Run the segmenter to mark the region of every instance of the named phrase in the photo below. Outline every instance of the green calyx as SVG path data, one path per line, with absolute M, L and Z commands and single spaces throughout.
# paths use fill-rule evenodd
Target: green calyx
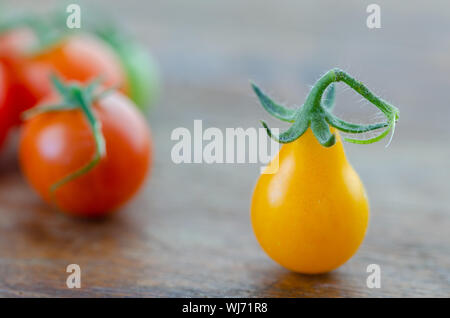
M 383 132 L 377 136 L 369 139 L 360 139 L 344 138 L 345 141 L 360 144 L 369 144 L 380 140 L 388 135 L 391 130 L 394 131 L 396 122 L 399 117 L 399 110 L 395 107 L 372 93 L 365 85 L 358 81 L 342 70 L 336 68 L 329 71 L 320 78 L 315 84 L 311 90 L 303 106 L 296 110 L 290 109 L 276 103 L 269 97 L 255 84 L 251 83 L 253 89 L 260 101 L 263 107 L 273 116 L 281 120 L 293 123 L 289 129 L 277 136 L 273 135 L 267 124 L 262 120 L 262 124 L 270 137 L 281 143 L 290 143 L 301 137 L 306 130 L 310 127 L 315 136 L 321 145 L 325 147 L 330 147 L 334 145 L 336 141 L 334 133 L 332 134 L 329 127 L 331 126 L 343 132 L 348 133 L 358 134 L 380 129 L 385 128 Z M 335 97 L 335 82 L 343 82 L 349 86 L 358 93 L 378 108 L 386 116 L 386 122 L 365 125 L 365 124 L 348 123 L 332 114 Z
M 65 111 L 78 109 L 82 111 L 88 123 L 94 137 L 96 150 L 91 160 L 77 170 L 69 174 L 53 184 L 50 188 L 51 197 L 53 202 L 55 191 L 64 185 L 85 174 L 92 170 L 106 154 L 106 149 L 104 137 L 101 128 L 101 123 L 96 118 L 93 112 L 92 105 L 96 101 L 112 91 L 112 88 L 97 94 L 96 93 L 100 84 L 100 80 L 96 80 L 84 87 L 77 84 L 70 84 L 66 85 L 60 81 L 57 77 L 53 76 L 52 79 L 54 85 L 61 97 L 62 102 L 58 104 L 44 105 L 33 108 L 23 113 L 23 116 L 25 120 L 43 113 L 58 111 Z

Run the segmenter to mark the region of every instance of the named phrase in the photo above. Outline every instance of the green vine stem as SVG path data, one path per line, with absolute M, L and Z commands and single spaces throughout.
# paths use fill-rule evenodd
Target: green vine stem
M 36 107 L 24 112 L 23 116 L 25 120 L 46 112 L 61 111 L 80 109 L 84 115 L 92 132 L 95 142 L 95 152 L 91 160 L 77 170 L 65 176 L 61 179 L 53 184 L 49 189 L 52 201 L 56 202 L 54 197 L 55 193 L 60 187 L 89 172 L 95 167 L 106 154 L 106 149 L 104 137 L 101 128 L 101 123 L 96 118 L 92 109 L 92 103 L 112 91 L 108 90 L 97 95 L 93 95 L 100 84 L 97 80 L 85 87 L 75 84 L 66 85 L 60 81 L 57 77 L 53 76 L 52 79 L 53 84 L 62 98 L 63 103 L 54 105 L 44 105 Z
M 289 129 L 277 136 L 273 135 L 266 122 L 262 121 L 262 124 L 270 137 L 281 143 L 289 143 L 294 141 L 300 137 L 310 127 L 315 136 L 321 145 L 327 147 L 333 146 L 336 142 L 335 135 L 331 133 L 329 126 L 346 133 L 359 134 L 383 128 L 386 128 L 382 133 L 375 137 L 368 139 L 360 139 L 344 138 L 345 141 L 361 144 L 369 144 L 380 140 L 388 135 L 390 131 L 394 132 L 396 122 L 399 118 L 399 110 L 395 107 L 374 94 L 362 83 L 358 81 L 344 71 L 336 68 L 324 74 L 315 84 L 308 95 L 306 100 L 303 106 L 295 110 L 286 108 L 286 107 L 275 102 L 269 97 L 255 84 L 251 83 L 253 89 L 265 110 L 275 117 L 281 120 L 293 123 Z M 334 83 L 341 82 L 346 84 L 378 108 L 385 116 L 387 120 L 384 122 L 366 125 L 346 122 L 332 114 L 332 109 L 334 105 L 335 93 Z

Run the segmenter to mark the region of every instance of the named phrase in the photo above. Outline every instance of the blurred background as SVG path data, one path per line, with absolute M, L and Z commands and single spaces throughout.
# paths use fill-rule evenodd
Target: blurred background
M 96 6 L 112 16 L 149 49 L 159 64 L 162 81 L 160 100 L 148 115 L 154 138 L 155 156 L 152 175 L 139 195 L 119 213 L 102 222 L 87 222 L 66 217 L 47 207 L 25 183 L 17 167 L 13 142 L 0 157 L 0 296 L 104 296 L 189 297 L 193 296 L 266 297 L 450 296 L 450 146 L 450 109 L 448 92 L 450 87 L 450 3 L 446 1 L 375 1 L 381 8 L 381 29 L 368 29 L 366 8 L 372 1 L 272 1 L 250 0 L 210 1 L 203 0 L 129 1 L 96 1 Z M 367 237 L 357 254 L 346 264 L 332 273 L 318 276 L 305 276 L 292 273 L 272 262 L 259 247 L 251 229 L 249 209 L 253 187 L 258 177 L 260 165 L 206 164 L 173 164 L 169 153 L 175 142 L 170 140 L 172 129 L 185 127 L 192 131 L 194 119 L 203 119 L 203 127 L 259 127 L 259 119 L 265 119 L 273 127 L 287 127 L 265 113 L 250 89 L 249 78 L 258 83 L 278 101 L 294 107 L 302 104 L 311 86 L 319 76 L 333 67 L 342 68 L 364 83 L 376 93 L 400 109 L 400 117 L 392 143 L 386 148 L 387 140 L 371 145 L 345 144 L 348 158 L 364 182 L 371 204 L 371 219 Z M 343 85 L 338 85 L 335 113 L 349 121 L 374 122 L 380 119 L 377 109 Z M 4 1 L 5 6 L 14 9 L 23 8 L 45 13 L 60 1 Z M 80 264 L 82 271 L 82 289 L 67 290 L 65 267 L 72 263 Z M 382 273 L 382 289 L 368 289 L 366 267 L 371 263 L 380 264 Z M 81 1 L 82 17 L 86 8 Z

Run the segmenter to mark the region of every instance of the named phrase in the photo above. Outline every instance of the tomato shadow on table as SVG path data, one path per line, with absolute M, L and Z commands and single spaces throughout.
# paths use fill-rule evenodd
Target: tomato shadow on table
M 81 219 L 62 214 L 43 202 L 33 201 L 22 204 L 20 208 L 6 216 L 14 226 L 8 227 L 10 233 L 15 239 L 8 242 L 15 248 L 8 248 L 0 243 L 0 249 L 5 250 L 18 256 L 21 254 L 27 257 L 41 258 L 49 260 L 67 260 L 74 259 L 91 260 L 119 257 L 128 249 L 133 248 L 140 245 L 142 240 L 142 232 L 137 222 L 130 218 L 124 213 L 113 214 L 106 218 L 93 220 Z
M 276 270 L 275 270 L 270 274 L 274 278 L 269 286 L 260 291 L 264 297 L 341 297 L 343 296 L 341 288 L 339 287 L 345 284 L 342 273 L 335 271 L 323 274 L 311 275 L 296 273 L 281 268 Z

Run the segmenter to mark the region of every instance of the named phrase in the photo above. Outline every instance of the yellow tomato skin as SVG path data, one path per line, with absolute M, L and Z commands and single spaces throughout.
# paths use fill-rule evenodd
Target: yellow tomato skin
M 296 272 L 307 274 L 315 274 L 328 272 L 338 267 L 350 259 L 363 241 L 368 224 L 369 214 L 368 200 L 361 180 L 346 158 L 341 140 L 337 131 L 332 131 L 336 136 L 336 144 L 329 148 L 322 147 L 315 138 L 312 132 L 309 128 L 300 139 L 282 146 L 278 155 L 279 169 L 275 174 L 261 174 L 255 188 L 251 205 L 251 219 L 255 235 L 265 252 L 274 260 L 286 268 Z

